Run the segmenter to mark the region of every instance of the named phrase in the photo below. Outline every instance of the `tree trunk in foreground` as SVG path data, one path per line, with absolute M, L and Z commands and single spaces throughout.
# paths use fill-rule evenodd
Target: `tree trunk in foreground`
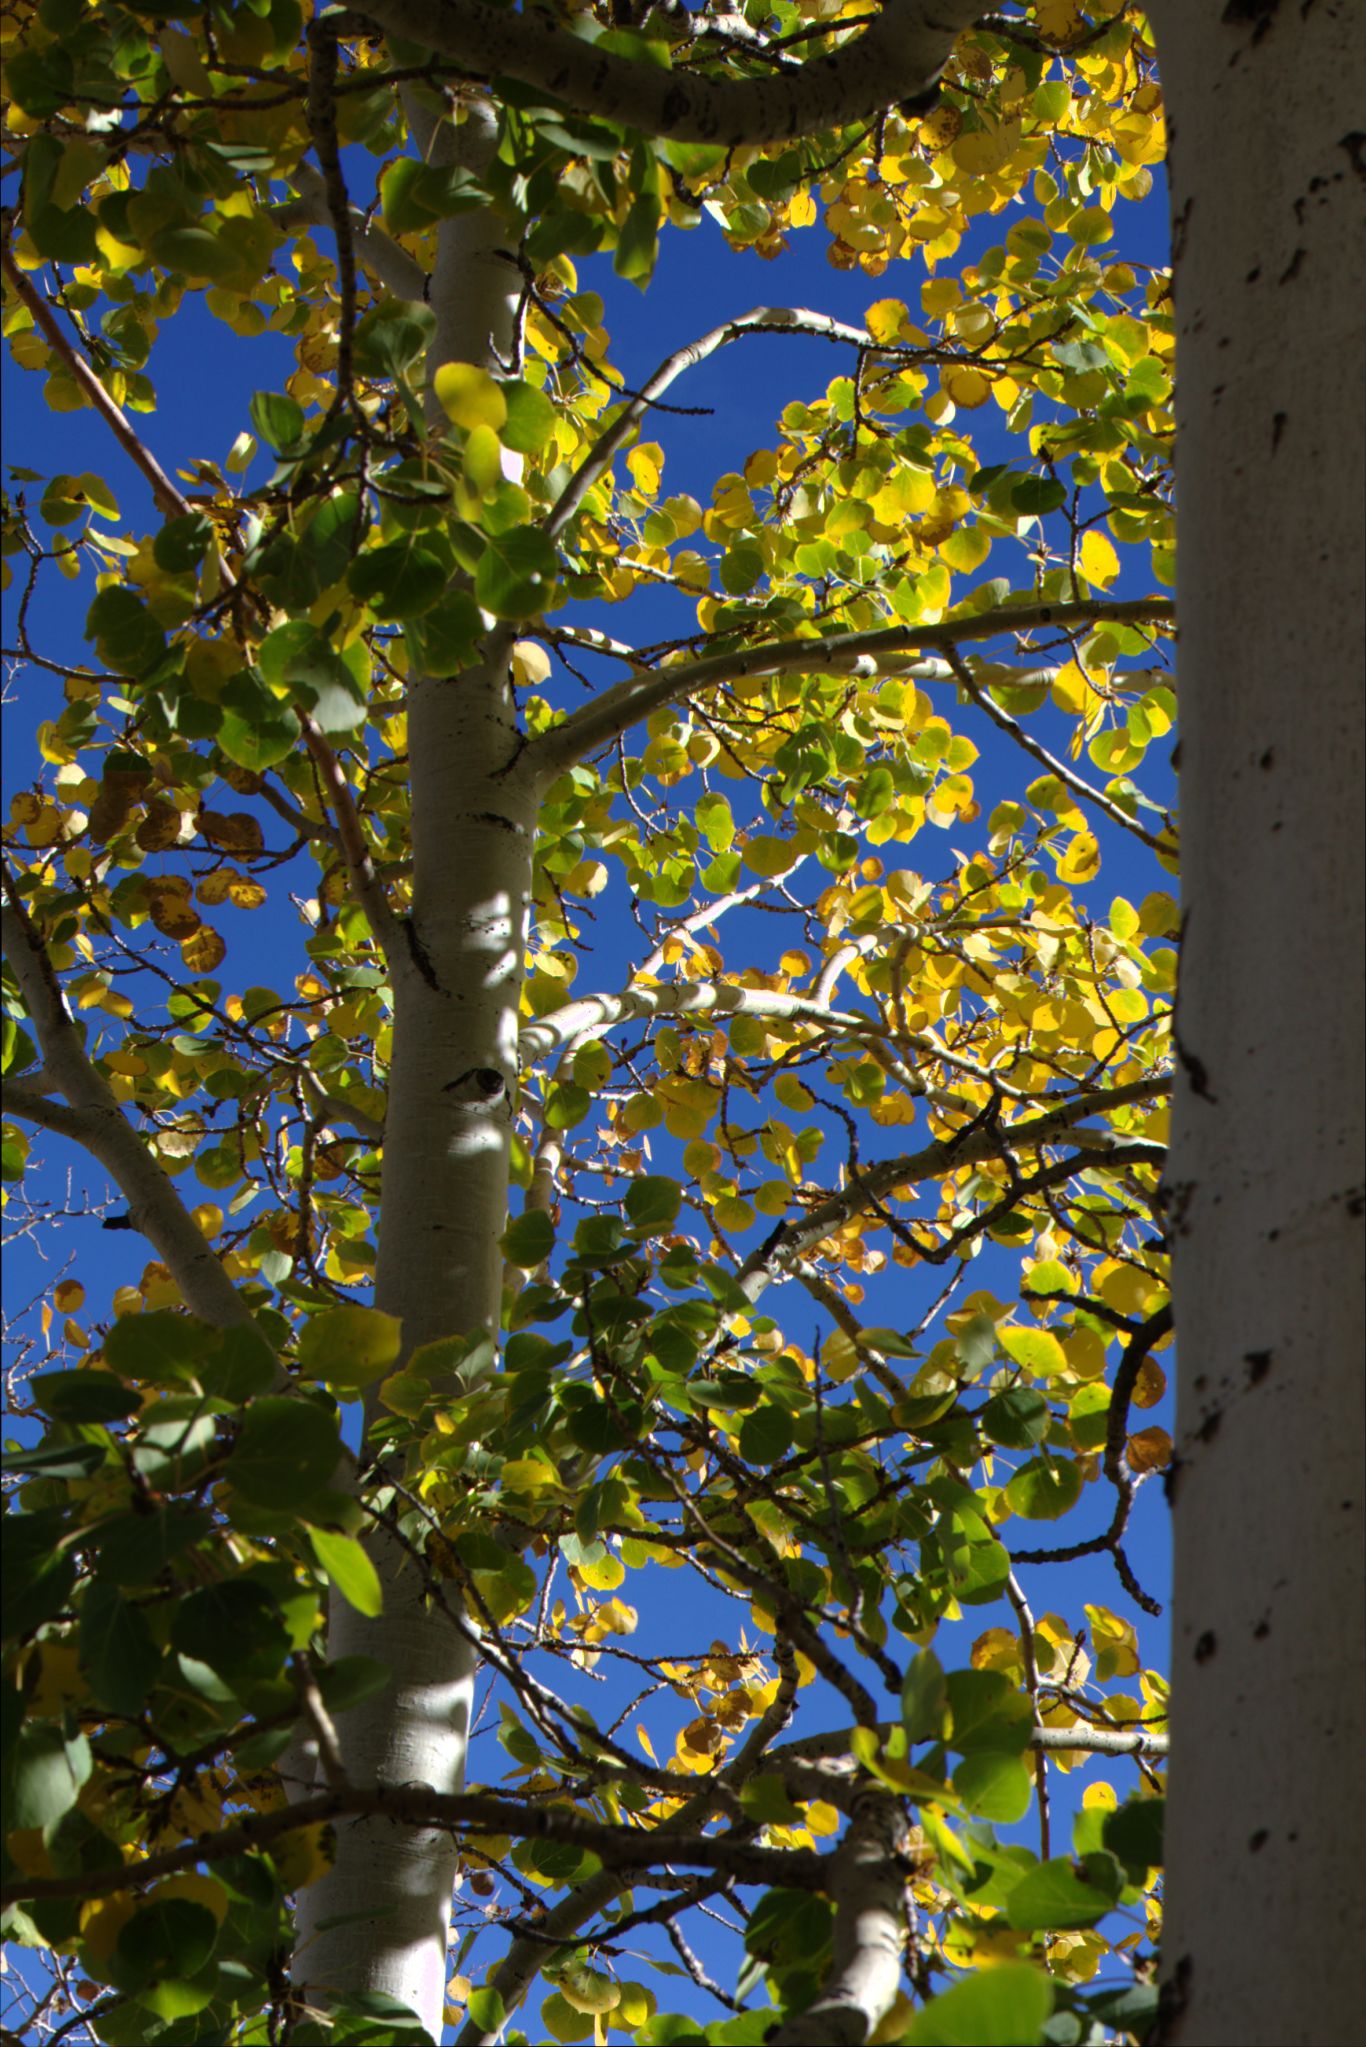
M 1175 1484 L 1174 1734 L 1168 1831 L 1163 2039 L 1205 2047 L 1343 2043 L 1361 2038 L 1363 1771 L 1362 1437 L 1362 451 L 1360 294 L 1352 260 L 1362 179 L 1363 42 L 1354 5 L 1152 0 L 1169 115 L 1176 298 L 1184 929 L 1169 1194 L 1181 1363 Z
M 482 663 L 456 678 L 413 677 L 406 706 L 414 871 L 410 913 L 389 939 L 394 1017 L 375 1304 L 402 1321 L 404 1354 L 439 1338 L 497 1332 L 500 1317 L 518 1026 L 539 788 L 513 767 L 521 747 L 509 677 L 511 629 L 495 625 L 484 643 Z M 457 1849 L 449 1833 L 360 1818 L 340 1826 L 331 1873 L 301 1892 L 293 1976 L 304 1995 L 377 1990 L 410 2005 L 439 2040 Z M 331 1657 L 363 1653 L 388 1665 L 391 1684 L 345 1717 L 339 1731 L 340 1762 L 353 1784 L 422 1782 L 443 1793 L 463 1789 L 476 1651 L 452 1623 L 426 1605 L 417 1571 L 394 1540 L 369 1541 L 385 1587 L 385 1613 L 373 1622 L 334 1599 L 327 1638 Z M 452 359 L 493 367 L 509 344 L 517 272 L 499 256 L 500 224 L 491 211 L 444 222 L 432 292 L 438 325 L 427 374 Z

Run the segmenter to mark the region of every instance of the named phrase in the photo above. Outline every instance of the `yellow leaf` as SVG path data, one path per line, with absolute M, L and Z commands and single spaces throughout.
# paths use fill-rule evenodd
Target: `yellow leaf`
M 496 432 L 505 425 L 507 417 L 506 401 L 499 385 L 487 372 L 469 363 L 447 362 L 436 371 L 434 387 L 438 401 L 454 424 L 467 429 L 485 425 Z
M 1076 833 L 1055 861 L 1056 870 L 1060 879 L 1067 884 L 1082 883 L 1090 879 L 1098 872 L 1101 862 L 1099 845 L 1094 835 L 1087 830 Z
M 1119 574 L 1119 560 L 1111 541 L 1099 529 L 1091 528 L 1083 537 L 1079 551 L 1079 567 L 1087 582 L 1106 589 Z
M 982 405 L 990 394 L 990 382 L 981 372 L 971 368 L 955 366 L 943 372 L 941 379 L 942 387 L 957 407 L 964 409 L 974 409 Z
M 858 1368 L 859 1358 L 857 1348 L 851 1337 L 837 1328 L 825 1340 L 821 1349 L 821 1362 L 828 1376 L 841 1383 L 851 1378 Z
M 335 1834 L 330 1823 L 318 1822 L 292 1831 L 280 1838 L 271 1856 L 284 1889 L 290 1891 L 304 1888 L 325 1874 L 331 1866 L 335 1853 Z
M 868 307 L 865 317 L 865 324 L 874 341 L 891 343 L 897 340 L 904 322 L 908 319 L 908 309 L 902 301 L 890 297 L 876 302 Z

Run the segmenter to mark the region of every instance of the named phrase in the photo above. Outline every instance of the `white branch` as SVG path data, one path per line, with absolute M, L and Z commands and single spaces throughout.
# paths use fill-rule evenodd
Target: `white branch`
M 559 534 L 650 407 L 684 373 L 732 342 L 755 333 L 803 334 L 866 348 L 876 346 L 868 332 L 807 308 L 756 308 L 721 324 L 669 356 L 627 404 L 609 428 L 598 439 L 564 489 L 543 525 L 552 539 Z M 890 348 L 889 355 L 906 353 Z
M 1040 630 L 1068 633 L 1099 623 L 1170 626 L 1175 610 L 1170 601 L 1155 597 L 1142 599 L 1008 605 L 986 613 L 931 624 L 885 626 L 854 633 L 818 635 L 708 655 L 623 679 L 531 743 L 524 758 L 529 769 L 547 780 L 614 739 L 656 709 L 720 684 L 759 675 L 877 672 L 881 659 L 916 648 L 951 650 L 962 644 Z
M 86 1054 L 39 936 L 26 912 L 17 900 L 1 912 L 5 954 L 16 977 L 45 1062 L 44 1082 L 67 1098 L 65 1111 L 22 1083 L 6 1091 L 6 1107 L 77 1142 L 104 1166 L 127 1200 L 131 1223 L 149 1239 L 166 1265 L 192 1313 L 220 1328 L 250 1323 L 249 1309 L 191 1216 L 172 1181 L 131 1126 L 107 1082 Z
M 402 301 L 422 301 L 427 287 L 427 276 L 419 263 L 382 229 L 368 223 L 364 211 L 353 205 L 350 209 L 351 240 L 357 260 L 384 289 Z M 322 227 L 332 226 L 323 177 L 312 165 L 303 160 L 288 176 L 297 196 L 275 215 L 280 225 L 289 228 L 305 222 Z
M 608 53 L 557 23 L 550 13 L 502 10 L 479 0 L 369 0 L 363 12 L 385 30 L 439 53 L 473 77 L 514 79 L 538 88 L 581 113 L 618 122 L 640 134 L 729 146 L 761 144 L 828 130 L 872 117 L 893 104 L 920 100 L 934 90 L 958 33 L 984 11 L 979 0 L 888 0 L 878 20 L 831 55 L 816 57 L 774 78 L 732 79 L 663 69 L 654 64 Z

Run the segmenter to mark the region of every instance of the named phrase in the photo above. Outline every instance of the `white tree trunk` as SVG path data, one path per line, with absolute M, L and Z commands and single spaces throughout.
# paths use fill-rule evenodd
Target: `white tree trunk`
M 1363 1775 L 1362 1432 L 1362 447 L 1359 211 L 1366 45 L 1352 0 L 1151 0 L 1169 112 L 1176 296 L 1184 938 L 1177 1024 L 1180 1061 L 1168 1181 L 1180 1352 L 1173 1727 L 1162 2038 L 1202 2047 L 1342 2043 L 1361 2039 Z
M 404 1353 L 432 1339 L 498 1330 L 502 1283 L 501 1233 L 507 1209 L 519 1000 L 527 934 L 537 787 L 518 761 L 521 747 L 507 671 L 512 629 L 499 625 L 486 638 L 483 663 L 454 678 L 413 677 L 407 695 L 409 773 L 412 805 L 413 901 L 391 968 L 395 1025 L 386 1118 L 376 1305 L 402 1320 Z M 450 1835 L 362 1818 L 339 1826 L 335 1867 L 300 1895 L 294 1982 L 305 1997 L 359 1990 L 383 1992 L 408 2004 L 439 2041 L 456 1851 Z M 361 1653 L 383 1661 L 393 1674 L 388 1687 L 338 1721 L 341 1764 L 354 1784 L 423 1782 L 444 1793 L 462 1789 L 476 1652 L 446 1617 L 425 1605 L 416 1570 L 397 1543 L 381 1535 L 368 1540 L 384 1586 L 384 1613 L 371 1622 L 334 1597 L 327 1640 L 331 1658 Z M 508 347 L 518 272 L 497 256 L 498 221 L 485 213 L 457 218 L 444 227 L 432 292 L 439 327 L 429 371 L 451 358 L 497 368 Z

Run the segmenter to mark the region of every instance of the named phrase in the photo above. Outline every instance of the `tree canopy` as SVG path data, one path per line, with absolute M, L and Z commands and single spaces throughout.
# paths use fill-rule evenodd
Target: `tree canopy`
M 48 410 L 91 415 L 79 472 L 9 471 L 3 537 L 15 695 L 56 692 L 5 830 L 5 1173 L 22 1231 L 57 1233 L 50 1146 L 73 1145 L 103 1170 L 128 1263 L 116 1288 L 65 1270 L 34 1310 L 9 1386 L 3 1892 L 34 2028 L 110 2042 L 321 2042 L 513 2037 L 684 2042 L 1091 2040 L 1140 2034 L 1153 2013 L 1167 1685 L 1138 1627 L 1162 1608 L 1125 1547 L 1137 1491 L 1172 1461 L 1162 1357 L 1172 1335 L 1161 1199 L 1176 953 L 1169 281 L 1125 246 L 1165 145 L 1150 30 L 1126 0 L 1035 0 L 1021 8 L 753 0 L 744 9 L 389 1 L 304 15 L 296 0 L 24 1 L 6 14 L 5 338 Z M 611 294 L 651 288 L 662 245 L 693 232 L 772 260 L 774 302 L 660 339 L 652 374 L 631 386 L 613 357 Z M 830 379 L 782 387 L 704 499 L 666 481 L 693 368 L 806 337 L 829 344 Z M 232 335 L 291 359 L 242 419 L 203 418 L 227 458 L 158 439 L 159 355 L 199 304 Z M 800 235 L 869 287 L 861 323 L 780 300 Z M 1120 1758 L 1077 1799 L 1057 1795 L 1093 1755 Z

